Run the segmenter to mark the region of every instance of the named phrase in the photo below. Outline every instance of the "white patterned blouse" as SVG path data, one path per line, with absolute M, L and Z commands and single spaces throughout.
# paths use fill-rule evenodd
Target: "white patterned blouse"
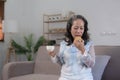
M 85 50 L 84 54 L 80 53 L 82 52 L 76 48 L 73 44 L 69 46 L 66 45 L 68 44 L 64 41 L 63 40 L 60 44 L 60 49 L 58 54 L 54 57 L 52 57 L 52 61 L 55 63 L 57 63 L 61 64 L 62 68 L 61 69 L 61 75 L 59 79 L 60 80 L 93 80 L 92 72 L 91 71 L 91 67 L 93 67 L 95 63 L 95 55 L 94 46 L 92 42 L 91 41 L 87 42 L 87 44 L 85 46 Z

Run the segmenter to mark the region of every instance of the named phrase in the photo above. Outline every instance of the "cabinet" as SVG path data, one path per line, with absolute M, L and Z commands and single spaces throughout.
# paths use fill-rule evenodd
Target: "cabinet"
M 66 31 L 65 27 L 66 29 L 66 25 L 68 18 L 67 16 L 65 17 L 62 16 L 62 14 L 54 14 L 48 15 L 44 14 L 43 17 L 43 31 L 44 37 L 48 40 L 55 40 L 57 45 L 58 44 L 59 44 L 60 41 L 64 39 L 64 35 Z

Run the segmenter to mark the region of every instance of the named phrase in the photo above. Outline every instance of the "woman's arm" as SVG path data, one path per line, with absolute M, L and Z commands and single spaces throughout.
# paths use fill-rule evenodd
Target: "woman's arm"
M 89 51 L 87 53 L 86 49 L 83 55 L 82 54 L 81 60 L 86 67 L 93 67 L 95 63 L 95 54 L 94 45 L 92 43 L 90 47 L 89 46 Z
M 62 63 L 59 56 L 57 55 L 53 57 L 51 57 L 51 59 L 53 63 L 58 63 L 60 65 L 64 64 Z
M 65 64 L 64 63 L 64 61 L 63 57 L 66 44 L 65 40 L 64 42 L 63 40 L 60 44 L 60 48 L 58 53 L 56 54 L 53 52 L 53 54 L 52 52 L 53 56 L 51 56 L 52 61 L 53 63 L 57 63 L 61 65 Z M 54 55 L 54 54 L 55 54 L 55 55 Z

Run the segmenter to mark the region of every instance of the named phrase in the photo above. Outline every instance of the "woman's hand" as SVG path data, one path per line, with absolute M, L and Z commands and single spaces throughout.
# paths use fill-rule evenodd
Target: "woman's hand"
M 85 51 L 84 44 L 84 40 L 82 39 L 74 39 L 73 45 L 74 44 L 82 53 L 83 55 Z
M 49 55 L 53 57 L 56 55 L 54 51 L 55 47 L 56 46 L 48 46 L 50 45 L 46 46 L 46 48 L 48 52 Z
M 53 57 L 57 54 L 53 51 L 49 51 L 48 54 Z

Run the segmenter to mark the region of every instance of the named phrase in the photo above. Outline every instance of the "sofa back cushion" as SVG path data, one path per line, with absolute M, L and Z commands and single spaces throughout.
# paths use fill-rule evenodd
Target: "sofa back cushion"
M 120 46 L 95 46 L 95 51 L 96 55 L 107 55 L 111 56 L 111 58 L 109 62 L 109 63 L 104 71 L 102 78 L 102 80 L 120 80 L 120 74 L 119 76 L 120 70 Z
M 47 74 L 60 74 L 60 72 L 61 66 L 56 63 L 56 64 L 51 61 L 51 58 L 46 49 L 46 46 L 41 46 L 38 51 L 36 58 L 35 63 L 34 73 L 38 73 Z M 59 46 L 55 46 L 55 52 L 58 52 L 59 50 Z
M 106 55 L 96 55 L 96 59 L 94 67 L 92 69 L 93 76 L 94 80 L 101 80 L 105 69 L 106 68 L 108 63 L 110 59 L 110 56 Z

